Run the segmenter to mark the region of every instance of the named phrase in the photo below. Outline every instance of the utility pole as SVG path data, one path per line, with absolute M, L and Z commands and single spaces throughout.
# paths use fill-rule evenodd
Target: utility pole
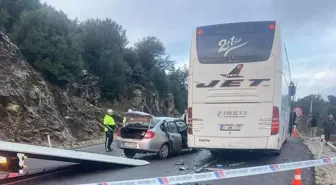
M 310 111 L 311 115 L 313 111 L 312 112 L 313 108 L 312 110 L 313 106 L 313 103 L 314 95 L 311 95 L 310 109 Z

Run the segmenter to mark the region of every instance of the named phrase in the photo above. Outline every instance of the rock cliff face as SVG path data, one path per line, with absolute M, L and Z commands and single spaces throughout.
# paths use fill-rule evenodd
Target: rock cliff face
M 101 128 L 97 120 L 101 119 L 103 113 L 102 110 L 85 100 L 95 103 L 97 95 L 97 93 L 91 92 L 92 88 L 84 88 L 77 84 L 72 84 L 68 86 L 69 92 L 63 91 L 47 83 L 41 75 L 37 72 L 24 60 L 16 46 L 12 44 L 7 36 L 2 33 L 0 35 L 0 131 L 0 139 L 18 142 L 26 142 L 36 144 L 44 144 L 49 133 L 53 142 L 60 143 L 68 145 L 78 141 L 87 140 L 97 137 L 101 132 Z M 68 95 L 70 94 L 78 95 L 78 97 Z M 83 78 L 84 81 L 88 78 Z M 77 92 L 78 94 L 72 93 Z
M 102 119 L 105 108 L 100 108 L 99 100 L 100 96 L 97 78 L 83 71 L 83 78 L 79 81 L 67 85 L 65 89 L 60 89 L 46 82 L 42 76 L 25 61 L 19 50 L 9 39 L 6 35 L 0 32 L 0 131 L 0 140 L 30 143 L 40 145 L 46 145 L 47 141 L 47 135 L 50 135 L 53 143 L 65 146 L 70 146 L 81 141 L 86 141 L 101 137 L 102 129 L 99 123 Z M 174 108 L 173 97 L 161 101 L 156 94 L 147 92 L 143 88 L 138 88 L 132 92 L 135 97 L 125 102 L 114 103 L 109 106 L 120 107 L 119 111 L 125 111 L 129 108 L 140 110 L 151 113 L 155 115 L 167 115 L 174 116 L 179 115 Z M 119 116 L 116 121 L 120 120 Z

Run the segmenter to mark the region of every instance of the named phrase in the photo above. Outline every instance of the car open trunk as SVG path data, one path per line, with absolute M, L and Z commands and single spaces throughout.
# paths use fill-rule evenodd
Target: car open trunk
M 144 135 L 145 136 L 147 129 L 148 131 L 148 126 L 146 126 L 134 124 L 135 125 L 129 125 L 125 127 L 121 128 L 120 133 L 120 134 L 122 138 L 139 139 L 143 139 Z
M 124 114 L 126 118 L 126 122 L 124 123 L 123 128 L 120 129 L 120 135 L 122 138 L 137 139 L 143 139 L 147 131 L 148 130 L 152 127 L 151 126 L 150 124 L 153 117 L 152 115 L 143 112 L 133 111 L 132 112 L 128 112 L 124 113 Z

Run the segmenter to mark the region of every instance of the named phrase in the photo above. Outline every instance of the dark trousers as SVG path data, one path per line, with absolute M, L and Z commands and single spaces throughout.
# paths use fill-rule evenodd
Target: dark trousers
M 328 142 L 330 140 L 330 136 L 331 134 L 332 133 L 328 132 L 323 133 L 325 134 L 325 140 Z
M 104 133 L 106 134 L 105 142 L 105 148 L 106 150 L 110 150 L 111 149 L 111 145 L 113 141 L 113 132 L 108 131 Z
M 290 125 L 289 128 L 289 133 L 291 137 L 292 134 L 293 126 Z

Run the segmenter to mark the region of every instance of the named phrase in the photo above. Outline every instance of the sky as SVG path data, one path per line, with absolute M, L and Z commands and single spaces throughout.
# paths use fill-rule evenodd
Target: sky
M 197 26 L 226 23 L 232 22 L 266 20 L 276 20 L 280 23 L 282 30 L 282 35 L 286 45 L 290 62 L 292 77 L 293 81 L 298 84 L 297 93 L 297 97 L 302 97 L 309 94 L 321 94 L 325 96 L 332 93 L 336 96 L 336 0 L 330 0 L 216 0 L 172 0 L 166 1 L 154 0 L 41 0 L 64 12 L 71 18 L 77 18 L 81 21 L 91 18 L 110 18 L 120 24 L 126 29 L 128 38 L 131 44 L 146 36 L 156 36 L 162 41 L 171 57 L 176 61 L 178 66 L 181 66 L 188 63 L 190 48 L 192 34 Z

